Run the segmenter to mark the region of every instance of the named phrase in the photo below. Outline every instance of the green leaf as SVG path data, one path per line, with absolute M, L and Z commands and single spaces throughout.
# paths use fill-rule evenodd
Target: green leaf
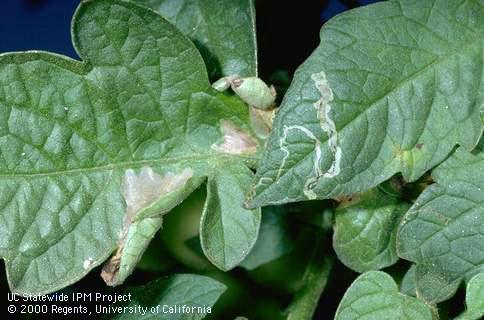
M 354 196 L 350 205 L 343 203 L 336 210 L 333 239 L 333 247 L 339 259 L 348 267 L 360 273 L 371 270 L 378 270 L 390 266 L 397 262 L 398 258 L 396 250 L 396 236 L 398 226 L 403 215 L 409 207 L 408 203 L 401 202 L 397 199 L 387 195 L 377 189 L 373 189 L 363 194 Z
M 289 235 L 289 227 L 285 211 L 283 211 L 282 207 L 267 207 L 262 210 L 262 215 L 261 224 L 257 240 L 253 248 L 249 254 L 240 264 L 240 266 L 248 270 L 253 270 L 269 262 L 279 258 L 292 251 L 295 245 Z
M 219 168 L 217 174 L 209 179 L 207 186 L 207 198 L 202 215 L 200 229 L 201 246 L 207 258 L 216 266 L 222 270 L 227 271 L 238 265 L 249 253 L 257 239 L 261 217 L 261 209 L 247 210 L 242 207 L 246 191 L 252 180 L 254 174 L 244 165 L 238 162 L 225 164 Z
M 73 43 L 83 62 L 44 52 L 7 53 L 0 55 L 0 254 L 4 257 L 11 291 L 18 293 L 49 293 L 77 281 L 107 258 L 117 246 L 117 253 L 105 271 L 112 272 L 112 284 L 120 283 L 135 265 L 151 238 L 161 225 L 161 214 L 184 199 L 190 190 L 207 176 L 221 176 L 216 171 L 227 162 L 254 165 L 257 143 L 249 127 L 249 115 L 246 105 L 237 98 L 222 95 L 211 88 L 202 58 L 191 41 L 156 13 L 128 2 L 115 0 L 92 0 L 81 3 L 73 19 Z M 144 212 L 144 219 L 136 220 L 138 212 Z M 229 189 L 222 197 L 234 198 Z M 159 201 L 169 207 L 160 208 Z
M 313 199 L 324 199 L 360 192 L 377 185 L 399 171 L 407 181 L 413 181 L 446 158 L 457 143 L 469 150 L 475 147 L 483 130 L 479 111 L 484 101 L 483 60 L 484 32 L 484 2 L 475 0 L 426 0 L 418 1 L 394 0 L 375 4 L 345 12 L 326 23 L 320 32 L 321 44 L 298 70 L 275 119 L 273 130 L 259 167 L 253 188 L 249 196 L 248 205 L 254 207 Z
M 257 49 L 255 23 L 255 10 L 252 0 L 136 0 L 136 2 L 152 8 L 172 23 L 193 41 L 202 54 L 208 69 L 210 79 L 215 80 L 225 76 L 237 74 L 241 76 L 257 76 Z
M 484 152 L 479 148 L 472 154 L 460 148 L 449 158 L 432 172 L 432 177 L 436 182 L 424 191 L 404 217 L 398 233 L 397 244 L 399 256 L 417 264 L 417 293 L 428 302 L 434 303 L 442 301 L 453 295 L 462 279 L 468 280 L 474 275 L 484 270 L 484 232 L 482 227 L 484 223 L 484 196 L 482 192 L 484 185 Z
M 226 289 L 222 283 L 205 276 L 190 274 L 177 274 L 150 282 L 146 285 L 127 290 L 126 294 L 131 294 L 131 298 L 128 303 L 120 305 L 114 305 L 110 308 L 119 308 L 116 316 L 111 319 L 125 320 L 136 319 L 179 320 L 190 319 L 195 320 L 202 319 L 208 314 L 210 314 L 215 303 Z M 123 310 L 136 310 L 136 312 L 123 312 Z
M 466 311 L 456 319 L 460 320 L 476 320 L 484 318 L 484 272 L 476 275 L 468 282 L 466 290 Z
M 429 306 L 417 299 L 413 297 L 406 296 L 398 292 L 398 288 L 394 280 L 386 273 L 379 271 L 369 271 L 359 276 L 352 284 L 346 292 L 336 311 L 335 320 L 417 320 L 432 320 L 432 312 Z

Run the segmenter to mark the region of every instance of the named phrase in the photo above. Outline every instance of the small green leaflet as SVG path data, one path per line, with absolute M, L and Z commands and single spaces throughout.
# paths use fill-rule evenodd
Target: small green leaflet
M 257 76 L 257 54 L 254 5 L 252 0 L 135 0 L 136 2 L 152 8 L 173 24 L 193 41 L 201 53 L 206 63 L 210 79 L 216 80 L 222 77 L 237 74 L 241 76 Z
M 215 303 L 226 289 L 222 283 L 205 276 L 190 274 L 178 274 L 163 278 L 153 281 L 143 286 L 133 288 L 124 293 L 131 293 L 131 301 L 125 304 L 112 305 L 112 308 L 130 308 L 128 310 L 136 310 L 136 312 L 120 312 L 115 316 L 109 319 L 126 320 L 137 319 L 146 320 L 152 319 L 161 320 L 199 320 L 204 318 L 212 309 Z M 190 311 L 180 312 L 182 307 Z M 168 312 L 171 310 L 175 312 Z
M 453 295 L 462 279 L 468 280 L 474 275 L 484 271 L 484 153 L 480 146 L 472 154 L 461 148 L 457 149 L 455 153 L 432 172 L 432 176 L 436 182 L 424 191 L 404 217 L 398 233 L 397 244 L 399 256 L 417 264 L 416 276 L 417 284 L 417 293 L 429 302 L 435 303 L 447 299 Z
M 160 215 L 177 204 L 208 177 L 214 176 L 220 166 L 236 163 L 240 166 L 254 165 L 258 145 L 250 128 L 248 107 L 237 98 L 222 95 L 211 88 L 202 57 L 190 40 L 156 13 L 126 1 L 112 0 L 82 1 L 73 19 L 73 43 L 83 62 L 44 52 L 7 53 L 0 55 L 0 254 L 5 260 L 9 284 L 12 291 L 18 293 L 48 293 L 74 283 L 107 258 L 117 246 L 118 251 L 104 270 L 106 281 L 111 284 L 121 283 L 134 267 L 151 238 L 161 225 L 162 219 Z M 257 233 L 237 232 L 241 249 L 247 252 Z M 251 212 L 253 228 L 257 228 L 260 214 L 259 210 Z M 241 195 L 223 194 L 232 200 Z
M 431 308 L 421 301 L 415 298 L 404 295 L 398 292 L 398 287 L 392 277 L 385 273 L 380 271 L 369 271 L 359 276 L 352 284 L 346 292 L 336 311 L 335 320 L 433 320 Z
M 277 114 L 267 148 L 264 152 L 248 202 L 248 207 L 255 207 L 314 199 L 325 199 L 360 192 L 377 185 L 399 171 L 407 181 L 413 181 L 446 158 L 457 143 L 469 150 L 474 149 L 484 128 L 480 117 L 480 108 L 484 101 L 483 60 L 484 32 L 484 2 L 476 0 L 424 0 L 418 1 L 394 0 L 375 4 L 345 12 L 326 23 L 321 30 L 321 44 L 298 70 Z
M 466 311 L 460 316 L 455 320 L 476 320 L 484 318 L 484 273 L 479 273 L 470 280 L 467 285 L 466 290 Z
M 209 178 L 207 190 L 207 197 L 201 219 L 200 233 L 201 245 L 206 257 L 216 266 L 225 271 L 232 269 L 240 263 L 249 253 L 257 239 L 261 217 L 260 211 L 253 211 L 242 208 L 246 189 L 253 177 L 252 171 L 241 162 L 232 164 L 227 164 L 218 168 L 217 172 L 213 177 Z
M 333 246 L 338 257 L 346 266 L 360 273 L 371 270 L 378 270 L 389 266 L 397 262 L 398 258 L 396 250 L 396 236 L 398 226 L 403 215 L 409 207 L 408 204 L 385 194 L 377 189 L 373 189 L 360 195 L 355 195 L 350 203 L 341 205 L 336 209 L 333 239 Z

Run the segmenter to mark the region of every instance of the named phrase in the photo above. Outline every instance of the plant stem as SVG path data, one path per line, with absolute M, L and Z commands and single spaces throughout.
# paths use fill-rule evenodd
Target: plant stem
M 330 256 L 326 255 L 326 250 L 323 250 L 323 239 L 325 239 L 326 232 L 320 231 L 317 235 L 316 244 L 313 251 L 311 259 L 306 269 L 304 277 L 304 286 L 296 295 L 294 300 L 287 309 L 287 320 L 299 320 L 312 319 L 320 297 L 325 288 L 331 270 L 335 260 Z

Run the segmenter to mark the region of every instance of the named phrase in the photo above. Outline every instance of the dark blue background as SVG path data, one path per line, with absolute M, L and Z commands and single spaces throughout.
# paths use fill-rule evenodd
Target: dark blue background
M 375 0 L 308 0 L 289 1 L 273 0 L 256 0 L 259 49 L 259 63 L 261 75 L 270 75 L 274 70 L 283 69 L 293 71 L 311 52 L 318 44 L 319 29 L 324 22 L 336 14 L 348 9 L 377 1 Z M 63 54 L 75 58 L 79 58 L 71 45 L 70 28 L 70 20 L 80 0 L 1 0 L 0 5 L 0 52 L 32 50 L 44 50 Z
M 45 50 L 64 54 L 73 57 L 78 57 L 71 44 L 70 27 L 70 21 L 79 1 L 77 0 L 39 0 L 35 1 L 19 0 L 2 0 L 0 3 L 0 52 L 32 50 Z

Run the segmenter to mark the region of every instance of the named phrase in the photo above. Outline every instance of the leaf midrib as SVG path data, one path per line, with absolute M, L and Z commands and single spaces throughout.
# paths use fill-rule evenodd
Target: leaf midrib
M 172 164 L 180 162 L 204 162 L 208 163 L 230 161 L 238 158 L 241 161 L 256 161 L 256 156 L 240 156 L 220 154 L 221 155 L 213 154 L 207 154 L 199 156 L 195 155 L 183 157 L 179 157 L 155 159 L 145 160 L 125 161 L 87 168 L 79 168 L 45 172 L 31 173 L 23 173 L 19 174 L 13 173 L 10 174 L 6 173 L 0 173 L 0 179 L 5 178 L 29 178 L 46 177 L 62 175 L 66 175 L 104 171 L 126 168 L 135 168 L 143 165 Z

